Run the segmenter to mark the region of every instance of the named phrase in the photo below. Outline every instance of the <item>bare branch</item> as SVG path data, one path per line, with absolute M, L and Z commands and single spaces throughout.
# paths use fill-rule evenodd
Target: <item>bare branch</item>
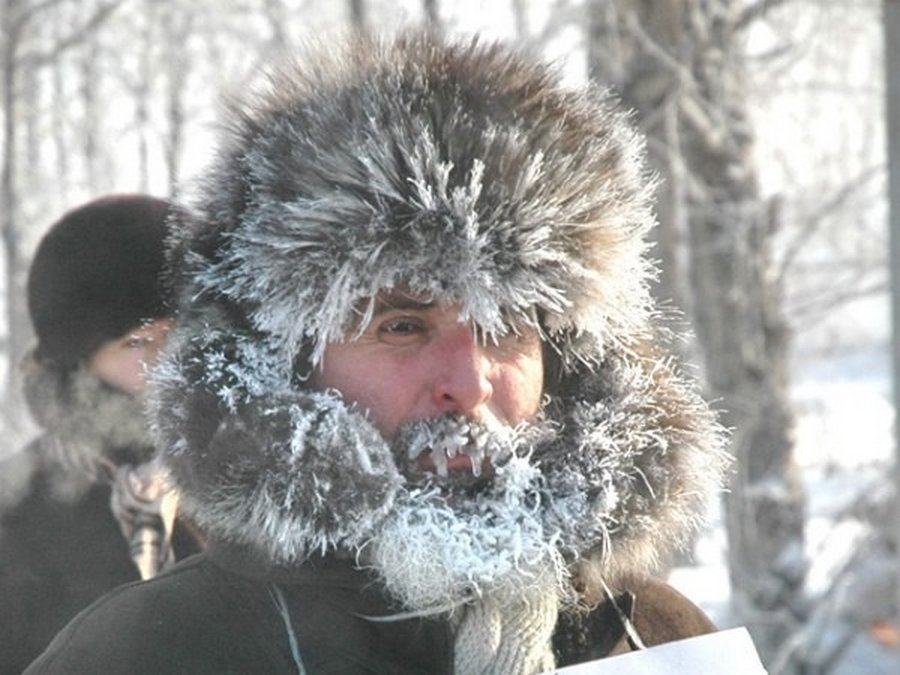
M 423 9 L 425 17 L 425 24 L 433 29 L 439 30 L 441 26 L 440 13 L 437 0 L 423 0 Z
M 672 55 L 646 32 L 634 14 L 628 14 L 625 23 L 629 31 L 637 40 L 638 44 L 664 68 L 683 83 L 696 84 L 693 75 L 689 67 L 685 66 L 679 59 Z
M 363 31 L 366 29 L 367 21 L 367 9 L 365 4 L 365 0 L 349 0 L 348 5 L 349 15 L 351 24 L 355 29 Z
M 580 15 L 582 8 L 572 6 L 568 0 L 556 0 L 550 9 L 549 14 L 549 19 L 544 25 L 540 33 L 531 40 L 533 44 L 539 47 L 544 46 L 555 37 L 562 28 L 574 22 Z
M 758 0 L 757 2 L 745 8 L 734 23 L 733 30 L 737 32 L 743 31 L 754 22 L 762 17 L 770 11 L 793 0 Z
M 288 39 L 285 31 L 286 23 L 286 11 L 282 0 L 265 0 L 265 9 L 264 16 L 270 28 L 271 32 L 270 45 L 276 50 L 281 50 L 287 45 Z
M 704 144 L 708 152 L 716 154 L 721 152 L 729 136 L 728 128 L 716 120 L 716 115 L 710 110 L 711 106 L 702 97 L 699 86 L 690 67 L 671 54 L 647 33 L 634 15 L 629 15 L 625 25 L 645 52 L 656 60 L 662 68 L 669 72 L 680 86 L 679 109 L 685 120 L 692 126 L 698 137 Z
M 40 67 L 52 62 L 61 54 L 71 48 L 83 42 L 87 36 L 105 22 L 112 14 L 126 0 L 112 0 L 98 8 L 94 15 L 89 18 L 83 25 L 74 29 L 69 35 L 58 42 L 52 50 L 38 53 L 24 54 L 21 61 L 35 67 Z M 47 5 L 56 4 L 48 1 Z
M 783 281 L 800 253 L 806 246 L 809 240 L 817 231 L 826 217 L 845 204 L 875 178 L 883 175 L 886 167 L 882 164 L 865 169 L 855 178 L 846 183 L 828 199 L 824 201 L 796 227 L 797 234 L 787 246 L 781 260 L 777 274 L 779 280 Z
M 22 11 L 18 15 L 13 17 L 10 23 L 10 28 L 9 32 L 14 34 L 22 31 L 33 18 L 41 13 L 49 10 L 62 3 L 66 0 L 43 0 L 22 7 Z
M 524 0 L 511 0 L 514 24 L 516 28 L 516 36 L 520 41 L 524 41 L 528 39 L 529 35 L 527 16 L 527 9 Z
M 821 292 L 814 296 L 811 295 L 791 302 L 787 312 L 792 318 L 796 329 L 809 329 L 813 320 L 834 313 L 835 309 L 843 305 L 884 294 L 888 291 L 888 280 L 876 281 L 864 285 L 842 284 L 838 288 L 832 287 Z

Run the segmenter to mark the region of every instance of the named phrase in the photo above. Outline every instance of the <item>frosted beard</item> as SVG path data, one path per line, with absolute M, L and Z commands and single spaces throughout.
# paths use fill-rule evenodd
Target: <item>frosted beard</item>
M 539 425 L 509 426 L 494 418 L 477 423 L 455 415 L 410 423 L 401 429 L 392 447 L 398 466 L 408 481 L 381 527 L 362 552 L 361 559 L 378 573 L 390 594 L 401 602 L 407 611 L 422 614 L 449 610 L 489 596 L 501 602 L 519 602 L 530 595 L 552 598 L 554 609 L 565 586 L 568 571 L 557 549 L 558 533 L 548 531 L 542 520 L 542 475 L 532 462 L 531 449 L 548 432 Z M 460 469 L 459 457 L 468 456 L 467 469 Z

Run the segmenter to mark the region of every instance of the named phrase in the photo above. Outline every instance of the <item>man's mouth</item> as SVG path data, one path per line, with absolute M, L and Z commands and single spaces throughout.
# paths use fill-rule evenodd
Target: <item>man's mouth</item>
M 456 415 L 414 422 L 402 430 L 397 442 L 397 455 L 401 466 L 405 467 L 408 478 L 414 482 L 431 481 L 454 486 L 465 486 L 479 484 L 492 476 L 496 467 L 503 463 L 512 451 L 511 440 L 513 430 L 491 415 L 478 422 Z
M 438 451 L 427 449 L 415 458 L 414 465 L 419 472 L 435 474 L 442 478 L 447 478 L 451 473 L 471 475 L 474 479 L 490 474 L 492 466 L 489 459 L 485 457 L 483 452 L 478 452 L 471 456 L 461 451 L 448 450 Z

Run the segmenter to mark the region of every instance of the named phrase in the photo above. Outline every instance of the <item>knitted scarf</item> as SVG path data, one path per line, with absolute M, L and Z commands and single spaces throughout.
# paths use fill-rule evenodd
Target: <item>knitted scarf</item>
M 535 588 L 518 594 L 490 595 L 464 607 L 461 612 L 455 629 L 454 672 L 460 675 L 499 673 L 531 674 L 552 671 L 556 668 L 551 642 L 558 615 L 558 599 L 555 589 Z

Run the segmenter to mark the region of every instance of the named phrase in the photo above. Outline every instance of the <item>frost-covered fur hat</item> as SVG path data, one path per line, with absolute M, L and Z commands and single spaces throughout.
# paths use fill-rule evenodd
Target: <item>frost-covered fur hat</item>
M 313 391 L 305 377 L 328 343 L 346 338 L 367 321 L 377 292 L 395 287 L 461 307 L 462 318 L 495 337 L 520 324 L 539 328 L 552 362 L 540 424 L 510 441 L 505 463 L 486 492 L 498 497 L 477 516 L 500 530 L 527 509 L 538 538 L 565 560 L 607 575 L 648 567 L 692 529 L 722 473 L 722 435 L 707 407 L 655 343 L 645 236 L 654 223 L 650 203 L 654 184 L 643 165 L 643 143 L 607 94 L 591 87 L 576 92 L 562 86 L 555 71 L 506 46 L 412 34 L 393 40 L 361 39 L 305 57 L 272 78 L 267 89 L 235 106 L 220 150 L 173 248 L 181 300 L 179 320 L 154 378 L 154 424 L 186 511 L 215 539 L 253 548 L 276 562 L 290 564 L 318 553 L 378 550 L 383 532 L 396 525 L 396 513 L 419 500 L 441 501 L 440 488 L 407 485 L 394 449 L 363 412 L 331 392 Z M 502 544 L 495 578 L 529 560 L 511 538 Z

